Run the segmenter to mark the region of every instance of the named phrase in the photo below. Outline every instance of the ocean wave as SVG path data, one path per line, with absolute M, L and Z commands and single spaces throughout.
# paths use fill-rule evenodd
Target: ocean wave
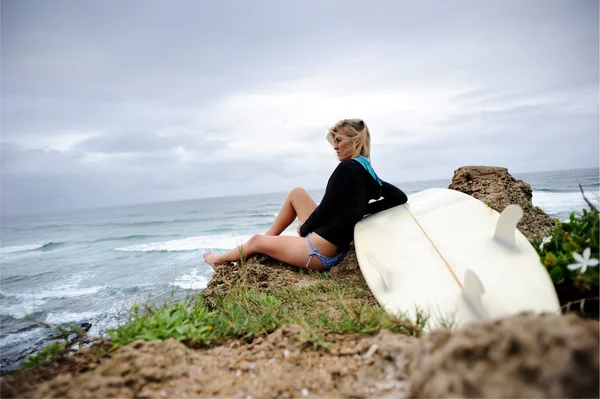
M 50 271 L 46 272 L 29 275 L 15 275 L 4 277 L 1 280 L 2 284 L 6 284 L 18 282 L 40 277 L 54 274 L 54 272 Z
M 551 216 L 561 219 L 566 218 L 572 212 L 581 213 L 582 209 L 587 209 L 589 208 L 580 192 L 559 192 L 537 191 L 537 190 L 533 192 L 533 205 L 538 207 Z M 599 192 L 597 191 L 586 192 L 586 197 L 593 203 L 598 204 L 598 200 Z
M 246 216 L 251 217 L 264 217 L 273 218 L 277 217 L 278 213 L 251 213 Z
M 102 290 L 108 288 L 105 286 L 97 286 L 82 288 L 66 286 L 61 288 L 42 291 L 37 291 L 30 293 L 12 293 L 2 292 L 2 295 L 6 298 L 13 298 L 21 300 L 26 300 L 31 299 L 38 300 L 56 299 L 71 298 L 96 294 Z
M 49 324 L 64 324 L 69 323 L 88 322 L 94 319 L 102 313 L 98 312 L 84 312 L 78 313 L 64 312 L 59 313 L 49 313 L 44 321 Z
M 101 238 L 91 242 L 95 243 L 110 241 L 122 241 L 137 240 L 153 238 L 161 237 L 161 235 L 139 234 L 135 234 L 133 235 L 117 236 L 113 236 Z M 178 235 L 174 235 L 172 236 L 176 236 Z
M 200 272 L 196 269 L 192 269 L 189 273 L 184 274 L 180 276 L 174 281 L 173 285 L 185 289 L 189 289 L 198 290 L 206 288 L 208 282 L 208 278 L 204 276 L 197 274 Z
M 12 305 L 3 306 L 1 310 L 0 309 L 0 314 L 12 317 L 16 319 L 21 319 L 27 316 L 43 311 L 42 305 L 48 301 L 40 298 L 36 298 L 32 300 L 21 303 Z
M 4 278 L 1 279 L 2 284 L 5 284 L 18 282 L 26 280 L 32 276 L 22 275 L 13 275 L 15 276 L 11 276 Z
M 219 218 L 220 220 L 237 219 L 251 217 L 273 217 L 277 215 L 277 210 L 272 210 L 265 208 L 261 207 L 260 209 L 224 209 L 220 211 Z
M 574 191 L 573 188 L 564 188 L 560 189 L 552 188 L 553 189 L 547 188 L 537 188 L 533 190 L 533 192 L 558 193 L 576 193 L 581 195 L 581 191 Z M 590 193 L 597 192 L 598 190 L 598 184 L 582 184 L 582 187 L 586 196 Z
M 52 230 L 70 227 L 68 228 L 77 227 L 79 226 L 76 224 L 67 223 L 65 224 L 42 224 L 36 225 L 36 224 L 29 226 L 30 229 L 35 230 Z
M 116 251 L 131 252 L 168 252 L 191 251 L 206 249 L 228 249 L 241 244 L 248 240 L 251 236 L 237 236 L 222 234 L 224 235 L 205 236 L 191 237 L 183 239 L 173 240 L 128 246 L 126 247 L 116 248 Z
M 142 290 L 146 287 L 150 287 L 155 285 L 157 284 L 143 284 L 139 285 L 122 286 L 118 287 L 111 287 L 107 290 L 111 293 L 121 293 L 130 294 L 138 292 Z
M 155 220 L 143 221 L 133 222 L 135 221 L 115 222 L 107 223 L 104 225 L 115 226 L 128 226 L 135 227 L 158 226 L 166 224 L 192 223 L 195 223 L 204 220 L 201 218 L 181 218 L 183 219 L 161 220 Z
M 5 349 L 3 348 L 11 347 L 17 344 L 24 342 L 31 342 L 35 340 L 41 339 L 44 335 L 44 330 L 39 328 L 35 328 L 22 332 L 11 333 L 8 335 L 0 338 L 0 348 Z
M 73 226 L 80 228 L 90 228 L 105 227 L 120 228 L 129 227 L 133 228 L 140 227 L 146 227 L 159 226 L 171 224 L 186 223 L 195 223 L 205 221 L 205 219 L 201 218 L 187 218 L 183 219 L 163 220 L 130 221 L 127 220 L 119 221 L 86 222 Z
M 172 240 L 161 242 L 156 242 L 129 246 L 125 247 L 115 248 L 116 251 L 127 252 L 177 252 L 186 251 L 209 250 L 227 250 L 245 243 L 251 236 L 246 234 L 235 235 L 231 234 L 224 234 L 204 236 L 190 237 L 183 239 Z M 286 231 L 281 235 L 297 235 L 292 231 Z
M 45 242 L 47 243 L 13 246 L 0 248 L 0 254 L 4 255 L 5 254 L 9 254 L 23 252 L 39 250 L 43 250 L 45 251 L 54 249 L 64 244 L 65 243 L 59 242 Z
M 545 189 L 541 188 L 543 189 L 538 189 L 534 190 L 534 192 L 543 193 L 568 193 L 573 191 L 571 190 L 552 189 Z

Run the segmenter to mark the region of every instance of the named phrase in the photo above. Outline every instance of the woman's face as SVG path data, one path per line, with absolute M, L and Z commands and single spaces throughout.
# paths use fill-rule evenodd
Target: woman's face
M 333 147 L 337 154 L 339 162 L 340 161 L 351 159 L 354 151 L 353 143 L 346 134 L 345 129 L 341 129 L 333 135 Z

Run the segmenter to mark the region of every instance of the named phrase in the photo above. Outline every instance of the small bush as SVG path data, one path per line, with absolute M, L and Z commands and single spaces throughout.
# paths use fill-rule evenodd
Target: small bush
M 594 206 L 589 210 L 583 209 L 580 215 L 571 212 L 569 222 L 561 222 L 556 219 L 556 226 L 550 235 L 539 241 L 533 243 L 539 254 L 541 262 L 547 269 L 554 284 L 564 311 L 576 310 L 587 316 L 598 316 L 598 296 L 599 280 L 598 265 L 599 251 L 598 247 L 599 235 L 599 216 Z
M 202 346 L 209 339 L 216 315 L 200 303 L 196 306 L 190 306 L 185 302 L 178 302 L 173 304 L 166 303 L 159 307 L 147 306 L 142 312 L 136 304 L 131 310 L 128 323 L 115 328 L 107 330 L 115 349 L 139 339 L 144 340 L 164 340 L 168 338 L 174 338 L 184 342 L 190 346 Z

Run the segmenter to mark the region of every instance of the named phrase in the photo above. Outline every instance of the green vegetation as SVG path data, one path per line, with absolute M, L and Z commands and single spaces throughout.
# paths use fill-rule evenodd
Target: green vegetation
M 598 297 L 599 279 L 598 266 L 599 250 L 598 246 L 599 236 L 599 217 L 598 210 L 588 201 L 591 210 L 583 209 L 580 215 L 572 213 L 568 222 L 561 222 L 556 219 L 556 226 L 549 236 L 537 242 L 533 242 L 540 256 L 541 261 L 548 271 L 554 284 L 564 311 L 576 310 L 583 315 L 594 317 L 598 317 Z
M 58 355 L 62 353 L 65 348 L 65 343 L 53 342 L 34 355 L 30 355 L 19 365 L 19 370 L 23 370 L 29 368 L 34 367 L 53 358 Z
M 122 346 L 139 339 L 148 340 L 175 338 L 192 347 L 208 346 L 230 338 L 250 338 L 267 334 L 286 324 L 298 324 L 305 327 L 307 334 L 304 338 L 306 344 L 316 347 L 328 347 L 323 336 L 327 333 L 371 333 L 383 328 L 397 332 L 415 336 L 419 335 L 427 320 L 425 316 L 419 313 L 415 322 L 411 322 L 404 316 L 394 317 L 389 315 L 378 305 L 370 302 L 368 293 L 361 287 L 326 280 L 322 282 L 303 287 L 288 287 L 269 294 L 246 288 L 243 284 L 233 287 L 228 294 L 212 302 L 212 306 L 201 295 L 192 300 L 155 307 L 150 305 L 141 310 L 136 306 L 131 310 L 129 323 L 108 331 L 114 345 Z
M 55 340 L 61 339 L 63 342 L 55 341 L 46 346 L 39 352 L 34 355 L 30 355 L 20 364 L 18 369 L 22 370 L 34 367 L 70 350 L 77 345 L 80 346 L 88 342 L 86 332 L 80 327 L 73 325 L 66 326 L 52 325 L 36 319 L 30 315 L 27 315 L 26 318 L 44 328 L 49 329 L 57 333 L 49 338 Z

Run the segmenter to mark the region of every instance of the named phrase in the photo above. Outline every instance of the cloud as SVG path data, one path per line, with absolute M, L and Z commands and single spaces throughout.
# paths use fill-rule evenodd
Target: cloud
M 110 151 L 104 152 L 83 152 L 93 147 L 96 151 L 111 141 L 103 142 L 102 146 L 90 145 L 86 139 L 87 145 L 77 146 L 77 150 L 61 151 L 41 148 L 29 149 L 10 143 L 2 144 L 2 209 L 8 213 L 22 213 L 35 209 L 39 211 L 51 211 L 131 203 L 166 201 L 232 194 L 254 193 L 268 191 L 279 191 L 281 187 L 293 187 L 299 158 L 275 155 L 268 158 L 256 158 L 245 156 L 230 157 L 216 156 L 209 151 L 204 153 L 199 145 L 193 150 L 188 151 L 181 147 L 166 147 L 161 151 L 153 146 L 148 147 L 148 151 L 112 151 L 112 145 L 106 145 Z M 224 191 L 226 185 L 231 186 Z
M 298 3 L 271 1 L 180 2 L 141 1 L 88 3 L 16 1 L 1 2 L 2 56 L 2 212 L 15 213 L 267 191 L 284 191 L 296 186 L 323 187 L 336 163 L 324 134 L 339 118 L 365 118 L 372 133 L 374 163 L 380 175 L 393 182 L 448 177 L 461 164 L 496 164 L 520 172 L 598 165 L 598 4 L 594 2 L 531 1 L 383 2 L 368 6 L 356 0 L 343 3 L 312 1 Z
M 186 153 L 196 152 L 200 153 L 210 154 L 221 149 L 227 148 L 227 143 L 218 139 L 213 139 L 210 135 L 192 134 L 161 135 L 153 132 L 149 132 L 134 131 L 132 132 L 121 132 L 114 134 L 105 134 L 87 138 L 73 146 L 74 150 L 81 151 L 85 153 L 125 154 L 132 153 L 150 153 L 175 151 L 182 155 Z

